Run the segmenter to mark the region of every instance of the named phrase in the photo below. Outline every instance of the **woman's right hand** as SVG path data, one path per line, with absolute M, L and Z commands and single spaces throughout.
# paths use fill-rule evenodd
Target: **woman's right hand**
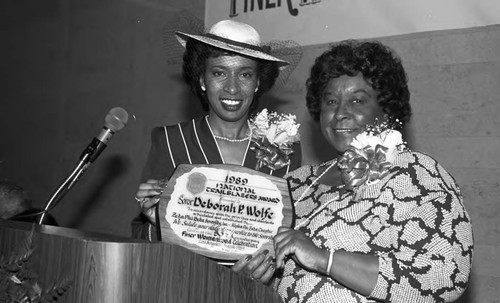
M 260 252 L 254 256 L 248 255 L 237 262 L 231 268 L 233 271 L 242 273 L 250 278 L 250 279 L 260 281 L 261 283 L 268 284 L 273 277 L 275 272 L 276 266 L 272 257 L 267 255 L 269 251 L 265 250 Z
M 160 200 L 159 196 L 162 193 L 166 186 L 166 180 L 149 179 L 146 182 L 139 185 L 139 188 L 135 196 L 136 201 L 140 204 L 141 210 L 144 215 L 148 218 L 151 223 L 155 224 L 155 206 Z

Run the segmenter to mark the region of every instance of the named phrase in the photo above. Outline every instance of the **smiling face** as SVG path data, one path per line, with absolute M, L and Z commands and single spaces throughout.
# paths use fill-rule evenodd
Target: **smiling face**
M 373 89 L 363 78 L 361 74 L 353 77 L 345 75 L 330 80 L 324 92 L 321 102 L 320 124 L 323 135 L 332 146 L 341 154 L 346 151 L 353 138 L 364 130 L 366 125 L 372 123 L 377 119 L 382 120 L 384 116 L 383 110 L 377 101 L 378 92 Z
M 217 117 L 223 120 L 232 122 L 247 119 L 250 106 L 252 102 L 259 83 L 257 65 L 257 61 L 241 56 L 235 56 L 223 55 L 223 56 L 208 58 L 207 61 L 205 74 L 201 77 L 200 82 L 201 87 L 205 89 L 209 102 L 209 115 L 214 118 Z

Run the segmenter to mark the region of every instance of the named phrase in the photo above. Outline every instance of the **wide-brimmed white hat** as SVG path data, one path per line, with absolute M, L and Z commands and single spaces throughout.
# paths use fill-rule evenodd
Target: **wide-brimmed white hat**
M 213 25 L 206 34 L 202 35 L 188 34 L 180 31 L 176 31 L 177 40 L 185 47 L 187 39 L 190 38 L 207 44 L 215 47 L 251 57 L 264 60 L 276 62 L 280 66 L 285 66 L 289 64 L 288 62 L 270 55 L 264 51 L 260 36 L 256 30 L 248 24 L 233 20 L 222 20 Z

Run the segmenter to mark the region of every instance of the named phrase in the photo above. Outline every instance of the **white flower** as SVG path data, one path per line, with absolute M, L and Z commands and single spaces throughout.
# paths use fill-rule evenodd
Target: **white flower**
M 383 137 L 382 145 L 388 148 L 386 155 L 387 162 L 388 161 L 392 163 L 397 154 L 403 150 L 404 150 L 405 146 L 402 136 L 400 132 L 395 130 L 387 130 L 380 135 Z
M 295 122 L 296 116 L 291 114 L 286 115 L 273 112 L 269 112 L 265 107 L 254 119 L 251 124 L 252 137 L 257 140 L 264 137 L 272 144 L 281 145 L 295 142 L 299 140 L 299 135 L 298 130 L 301 125 Z
M 274 170 L 282 167 L 288 163 L 289 159 L 289 155 L 293 153 L 292 146 L 293 143 L 300 140 L 298 129 L 300 125 L 295 120 L 295 115 L 288 114 L 288 115 L 271 112 L 264 108 L 250 123 L 250 128 L 252 139 L 255 143 L 253 148 L 256 152 L 258 160 L 258 168 L 264 165 Z
M 397 154 L 405 150 L 405 144 L 399 131 L 393 129 L 395 125 L 390 125 L 386 122 L 378 123 L 377 122 L 373 125 L 368 125 L 365 131 L 357 135 L 352 141 L 349 147 L 339 160 L 339 166 L 341 170 L 343 180 L 347 189 L 352 189 L 357 188 L 364 184 L 370 185 L 376 183 L 387 174 L 392 165 Z
M 298 135 L 298 130 L 300 126 L 300 124 L 297 124 L 295 121 L 295 116 L 293 115 L 288 115 L 287 118 L 280 123 L 280 129 L 286 131 L 287 135 L 290 137 L 294 137 Z
M 361 150 L 368 147 L 373 149 L 380 145 L 388 149 L 385 153 L 387 161 L 392 162 L 397 153 L 404 149 L 404 142 L 402 136 L 400 132 L 392 129 L 387 129 L 378 134 L 374 134 L 371 132 L 366 132 L 361 133 L 354 138 L 350 145 L 355 148 Z
M 256 129 L 256 131 L 263 131 L 268 129 L 269 127 L 269 123 L 268 112 L 266 108 L 264 108 L 255 118 L 253 122 L 253 125 Z

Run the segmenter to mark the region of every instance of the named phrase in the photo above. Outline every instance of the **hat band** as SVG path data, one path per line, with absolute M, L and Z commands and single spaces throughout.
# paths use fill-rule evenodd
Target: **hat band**
M 246 48 L 261 52 L 266 53 L 263 48 L 258 46 L 236 41 L 218 36 L 213 34 L 207 33 L 206 36 L 212 39 L 220 41 L 238 47 Z

